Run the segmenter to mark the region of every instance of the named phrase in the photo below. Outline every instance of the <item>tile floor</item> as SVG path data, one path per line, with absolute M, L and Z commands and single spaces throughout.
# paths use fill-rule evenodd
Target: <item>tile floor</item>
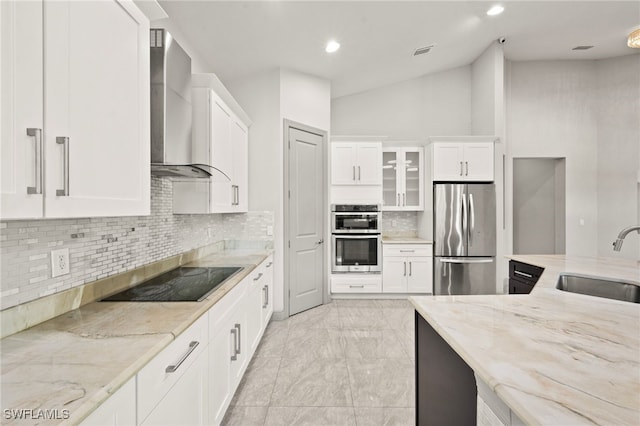
M 272 321 L 267 328 L 264 336 L 231 403 L 223 424 L 244 426 L 259 425 L 414 425 L 415 386 L 414 381 L 414 311 L 407 300 L 334 300 L 333 302 L 296 315 L 284 321 Z

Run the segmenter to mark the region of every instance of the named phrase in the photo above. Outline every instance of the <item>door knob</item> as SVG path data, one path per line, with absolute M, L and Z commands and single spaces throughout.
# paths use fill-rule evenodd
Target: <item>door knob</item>
M 325 240 L 321 239 L 315 243 L 318 245 L 319 245 L 323 243 L 324 241 Z

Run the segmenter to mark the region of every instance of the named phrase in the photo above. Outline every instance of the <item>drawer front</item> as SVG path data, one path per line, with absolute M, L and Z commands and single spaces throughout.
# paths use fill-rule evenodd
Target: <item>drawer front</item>
M 174 341 L 155 357 L 137 374 L 138 417 L 139 421 L 144 420 L 190 366 L 207 346 L 208 338 L 208 315 L 203 315 L 191 326 L 177 337 Z
M 383 245 L 383 256 L 401 256 L 405 257 L 412 256 L 432 256 L 433 253 L 431 244 L 415 244 L 399 245 L 393 244 L 395 245 Z
M 382 293 L 382 277 L 380 274 L 370 275 L 351 275 L 345 274 L 345 276 L 333 275 L 331 279 L 331 289 L 332 293 Z
M 509 294 L 529 294 L 534 286 L 522 281 L 516 279 L 510 278 L 509 281 Z

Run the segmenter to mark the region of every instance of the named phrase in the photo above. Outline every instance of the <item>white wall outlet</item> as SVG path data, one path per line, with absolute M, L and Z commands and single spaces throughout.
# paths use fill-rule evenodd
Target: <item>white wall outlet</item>
M 70 270 L 69 259 L 69 248 L 65 248 L 51 251 L 52 277 L 55 277 L 67 274 L 69 274 Z
M 267 225 L 266 230 L 267 237 L 268 236 L 272 236 L 273 234 L 273 226 L 271 225 Z

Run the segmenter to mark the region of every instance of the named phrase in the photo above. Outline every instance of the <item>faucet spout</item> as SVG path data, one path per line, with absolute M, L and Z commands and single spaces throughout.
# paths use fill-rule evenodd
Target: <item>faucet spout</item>
M 619 234 L 616 240 L 613 244 L 613 247 L 614 251 L 620 251 L 624 240 L 627 235 L 631 232 L 636 231 L 640 234 L 640 225 L 634 225 L 623 229 Z

